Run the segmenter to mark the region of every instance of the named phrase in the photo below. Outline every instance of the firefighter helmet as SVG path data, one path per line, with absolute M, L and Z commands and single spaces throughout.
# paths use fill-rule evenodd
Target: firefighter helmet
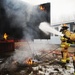
M 63 26 L 61 27 L 66 28 L 64 27 L 69 28 L 67 25 L 68 24 L 63 24 Z

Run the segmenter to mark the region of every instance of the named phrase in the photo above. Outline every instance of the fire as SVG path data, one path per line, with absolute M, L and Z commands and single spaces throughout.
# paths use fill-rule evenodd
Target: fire
M 6 40 L 7 40 L 8 35 L 5 33 L 4 34 L 3 38 Z
M 42 10 L 44 10 L 46 9 L 42 6 L 38 7 Z
M 32 58 L 28 59 L 26 63 L 29 65 L 32 65 L 33 63 L 32 59 L 30 59 Z

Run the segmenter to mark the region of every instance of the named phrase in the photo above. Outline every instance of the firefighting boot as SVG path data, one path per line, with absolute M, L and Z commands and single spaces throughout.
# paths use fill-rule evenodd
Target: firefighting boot
M 62 57 L 61 61 L 62 63 L 66 63 L 66 59 L 63 59 Z
M 66 63 L 69 63 L 70 59 L 69 56 L 66 60 Z
M 65 59 L 61 59 L 62 67 L 63 68 L 67 69 L 66 68 L 66 60 Z

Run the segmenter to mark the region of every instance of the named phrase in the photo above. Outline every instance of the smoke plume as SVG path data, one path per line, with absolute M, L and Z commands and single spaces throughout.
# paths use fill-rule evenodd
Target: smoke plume
M 50 3 L 42 4 L 45 8 L 45 10 L 40 10 L 39 6 L 41 5 L 37 5 L 33 6 L 27 3 L 23 2 L 20 0 L 0 0 L 0 11 L 1 9 L 0 14 L 0 36 L 1 38 L 3 34 L 6 33 L 7 33 L 9 37 L 16 39 L 26 39 L 24 40 L 29 41 L 34 39 L 49 38 L 50 36 L 50 35 L 48 36 L 43 33 L 39 28 L 39 24 L 44 21 L 50 23 Z M 37 50 L 37 51 L 39 50 L 43 48 L 42 47 L 46 47 L 45 46 L 41 46 L 41 48 L 39 49 L 36 49 L 35 51 L 35 49 L 31 46 L 36 46 L 34 47 L 38 46 L 39 48 L 40 46 L 30 43 L 26 42 L 28 43 L 23 43 L 24 46 L 21 46 L 17 51 L 16 49 L 12 56 L 5 61 L 0 67 L 5 68 L 5 67 L 9 69 L 10 66 L 11 68 L 14 66 L 11 67 L 11 66 L 12 61 L 16 60 L 17 62 L 22 63 L 23 63 L 24 60 L 26 60 L 26 58 L 31 57 L 33 57 L 34 52 L 34 50 L 36 55 L 37 52 L 36 51 Z
M 46 9 L 45 10 L 45 11 L 40 10 L 39 6 L 41 5 L 34 5 L 34 6 L 24 2 L 20 0 L 15 0 L 17 1 L 13 0 L 1 0 L 0 5 L 0 35 L 1 35 L 0 37 L 6 32 L 9 36 L 15 39 L 19 39 L 32 40 L 37 38 L 41 39 L 39 38 L 49 38 L 49 36 L 47 36 L 42 32 L 39 30 L 39 24 L 44 21 L 51 23 L 50 22 L 50 3 L 47 3 L 43 5 Z

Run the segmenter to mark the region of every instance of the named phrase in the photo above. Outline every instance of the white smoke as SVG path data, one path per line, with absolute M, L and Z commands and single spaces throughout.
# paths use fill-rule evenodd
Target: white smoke
M 43 23 L 40 23 L 39 27 L 43 32 L 47 33 L 51 33 L 61 36 L 62 36 L 64 35 L 60 32 L 51 27 L 50 27 L 49 23 L 45 22 L 41 22 Z
M 57 49 L 55 48 L 59 47 L 57 45 L 53 45 L 49 44 L 49 41 L 45 41 L 44 39 L 44 41 L 40 40 L 41 41 L 37 41 L 31 42 L 33 41 L 29 42 L 30 41 L 26 42 L 19 42 L 17 43 L 23 45 L 18 48 L 20 49 L 15 50 L 15 52 L 13 56 L 13 59 L 20 63 L 24 63 L 22 62 L 24 61 L 28 58 L 33 58 L 34 60 L 34 56 L 39 55 L 41 55 L 41 51 L 47 50 L 46 51 Z

